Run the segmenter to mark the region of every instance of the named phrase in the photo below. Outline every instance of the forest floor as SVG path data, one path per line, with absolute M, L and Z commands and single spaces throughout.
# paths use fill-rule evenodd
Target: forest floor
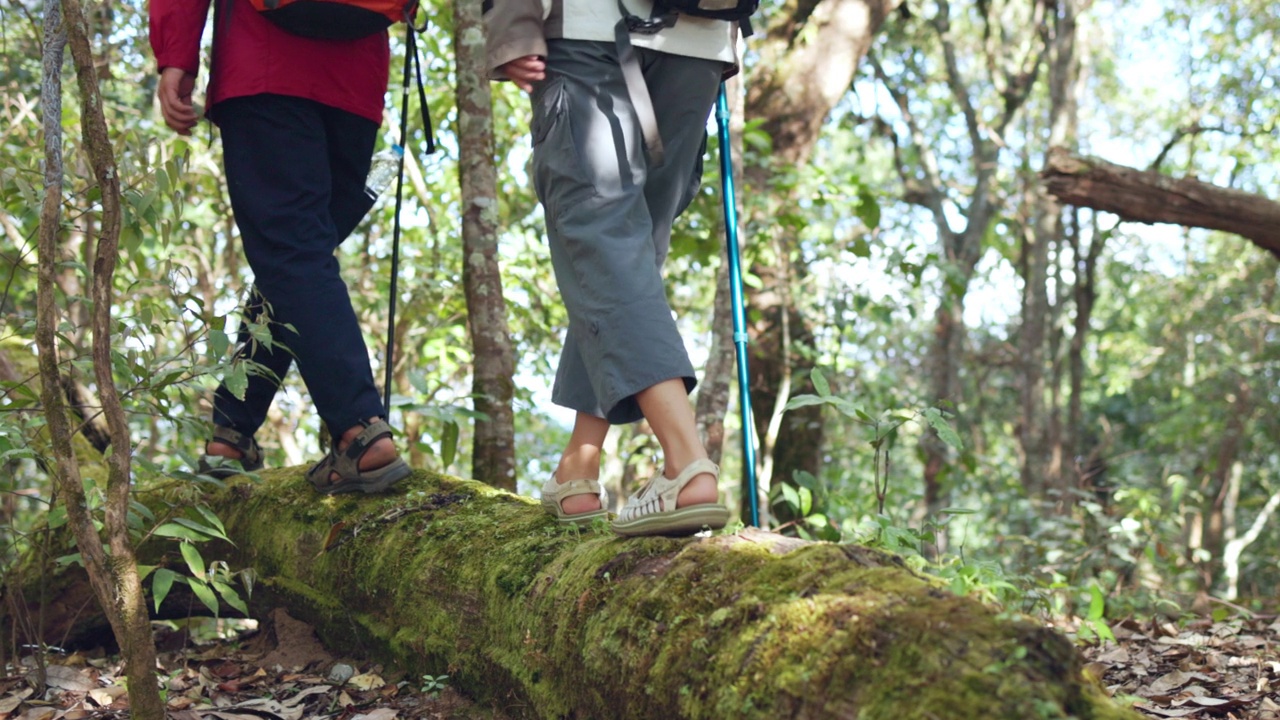
M 439 676 L 406 677 L 384 672 L 382 668 L 331 654 L 316 638 L 312 628 L 277 610 L 261 630 L 249 628 L 219 639 L 200 640 L 186 629 L 158 628 L 159 665 L 171 720 L 300 720 L 389 720 L 417 718 L 435 720 L 507 720 L 503 711 L 476 705 L 453 690 L 444 668 Z M 1254 616 L 1243 618 L 1192 621 L 1178 625 L 1164 621 L 1124 621 L 1110 626 L 1117 640 L 1082 648 L 1089 671 L 1101 678 L 1108 690 L 1149 717 L 1227 720 L 1280 720 L 1280 616 Z M 45 688 L 37 693 L 33 659 L 25 658 L 22 672 L 0 679 L 0 720 L 72 720 L 128 717 L 128 702 L 119 658 L 99 651 L 51 657 L 46 668 Z
M 1116 641 L 1085 647 L 1082 651 L 1089 669 L 1114 696 L 1132 698 L 1137 709 L 1150 717 L 1243 720 L 1280 720 L 1280 615 L 1249 615 L 1215 621 L 1207 618 L 1178 624 L 1160 619 L 1144 621 L 1128 620 L 1110 625 Z

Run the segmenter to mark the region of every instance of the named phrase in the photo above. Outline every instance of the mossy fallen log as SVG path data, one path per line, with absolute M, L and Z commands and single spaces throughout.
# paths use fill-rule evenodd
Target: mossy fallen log
M 205 548 L 205 558 L 220 554 L 235 567 L 253 566 L 260 577 L 255 599 L 283 605 L 293 616 L 309 621 L 333 649 L 364 652 L 414 674 L 449 674 L 451 685 L 518 718 L 783 718 L 1084 720 L 1138 718 L 1113 702 L 1083 675 L 1080 657 L 1067 639 L 1034 623 L 1006 619 L 976 601 L 952 595 L 889 555 L 855 546 L 803 542 L 756 530 L 699 539 L 619 539 L 608 533 L 557 528 L 531 501 L 470 481 L 420 472 L 389 496 L 322 498 L 312 491 L 296 468 L 263 473 L 261 482 L 239 480 L 206 502 L 219 514 L 235 547 Z

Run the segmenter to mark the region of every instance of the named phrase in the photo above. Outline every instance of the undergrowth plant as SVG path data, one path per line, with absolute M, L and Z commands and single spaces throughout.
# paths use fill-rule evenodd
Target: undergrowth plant
M 1114 639 L 1106 620 L 1107 598 L 1093 578 L 1084 575 L 1071 579 L 1058 572 L 1019 573 L 996 559 L 978 558 L 966 553 L 964 541 L 956 544 L 939 541 L 955 532 L 963 538 L 967 527 L 953 528 L 955 522 L 967 522 L 978 511 L 963 507 L 946 507 L 916 522 L 897 520 L 886 506 L 892 475 L 891 454 L 905 427 L 929 428 L 950 447 L 963 451 L 963 442 L 951 422 L 954 414 L 940 407 L 892 408 L 872 413 L 856 401 L 835 394 L 820 371 L 814 370 L 811 376 L 816 393 L 793 396 L 785 409 L 819 405 L 831 407 L 862 429 L 862 440 L 872 448 L 872 477 L 875 499 L 875 515 L 843 532 L 826 511 L 831 490 L 813 475 L 802 471 L 794 472 L 792 484 L 776 484 L 771 492 L 771 503 L 786 507 L 798 520 L 790 522 L 801 536 L 810 539 L 843 540 L 897 554 L 912 569 L 941 579 L 954 594 L 975 598 L 1012 615 L 1033 615 L 1043 618 L 1075 618 L 1079 642 L 1094 642 Z

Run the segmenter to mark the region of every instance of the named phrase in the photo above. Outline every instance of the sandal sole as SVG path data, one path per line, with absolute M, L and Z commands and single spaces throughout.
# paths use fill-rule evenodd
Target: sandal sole
M 568 514 L 559 509 L 558 504 L 544 501 L 541 504 L 542 508 L 559 523 L 565 525 L 588 525 L 598 518 L 608 519 L 609 512 L 603 509 L 574 514 Z
M 611 526 L 613 531 L 620 536 L 629 537 L 658 535 L 683 536 L 692 535 L 705 529 L 718 530 L 724 527 L 728 522 L 730 514 L 728 509 L 722 505 L 706 504 L 677 509 L 673 511 L 652 514 L 628 521 L 614 521 Z
M 218 480 L 225 480 L 240 475 L 256 472 L 262 469 L 262 465 L 260 464 L 254 467 L 245 467 L 240 469 L 227 465 L 211 465 L 206 459 L 201 459 L 197 467 L 196 473 L 202 475 Z M 233 460 L 230 462 L 239 462 Z
M 334 495 L 361 492 L 365 494 L 372 494 L 384 492 L 400 481 L 412 474 L 412 468 L 402 459 L 398 459 L 387 466 L 365 473 L 363 478 L 341 480 L 336 483 L 321 485 L 313 482 L 313 487 L 323 495 Z

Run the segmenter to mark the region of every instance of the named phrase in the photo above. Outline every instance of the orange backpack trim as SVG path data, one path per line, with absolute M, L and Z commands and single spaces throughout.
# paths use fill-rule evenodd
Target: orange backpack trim
M 355 39 L 383 31 L 394 23 L 410 20 L 417 8 L 417 0 L 249 0 L 251 5 L 264 16 L 288 32 L 310 38 L 337 40 Z

